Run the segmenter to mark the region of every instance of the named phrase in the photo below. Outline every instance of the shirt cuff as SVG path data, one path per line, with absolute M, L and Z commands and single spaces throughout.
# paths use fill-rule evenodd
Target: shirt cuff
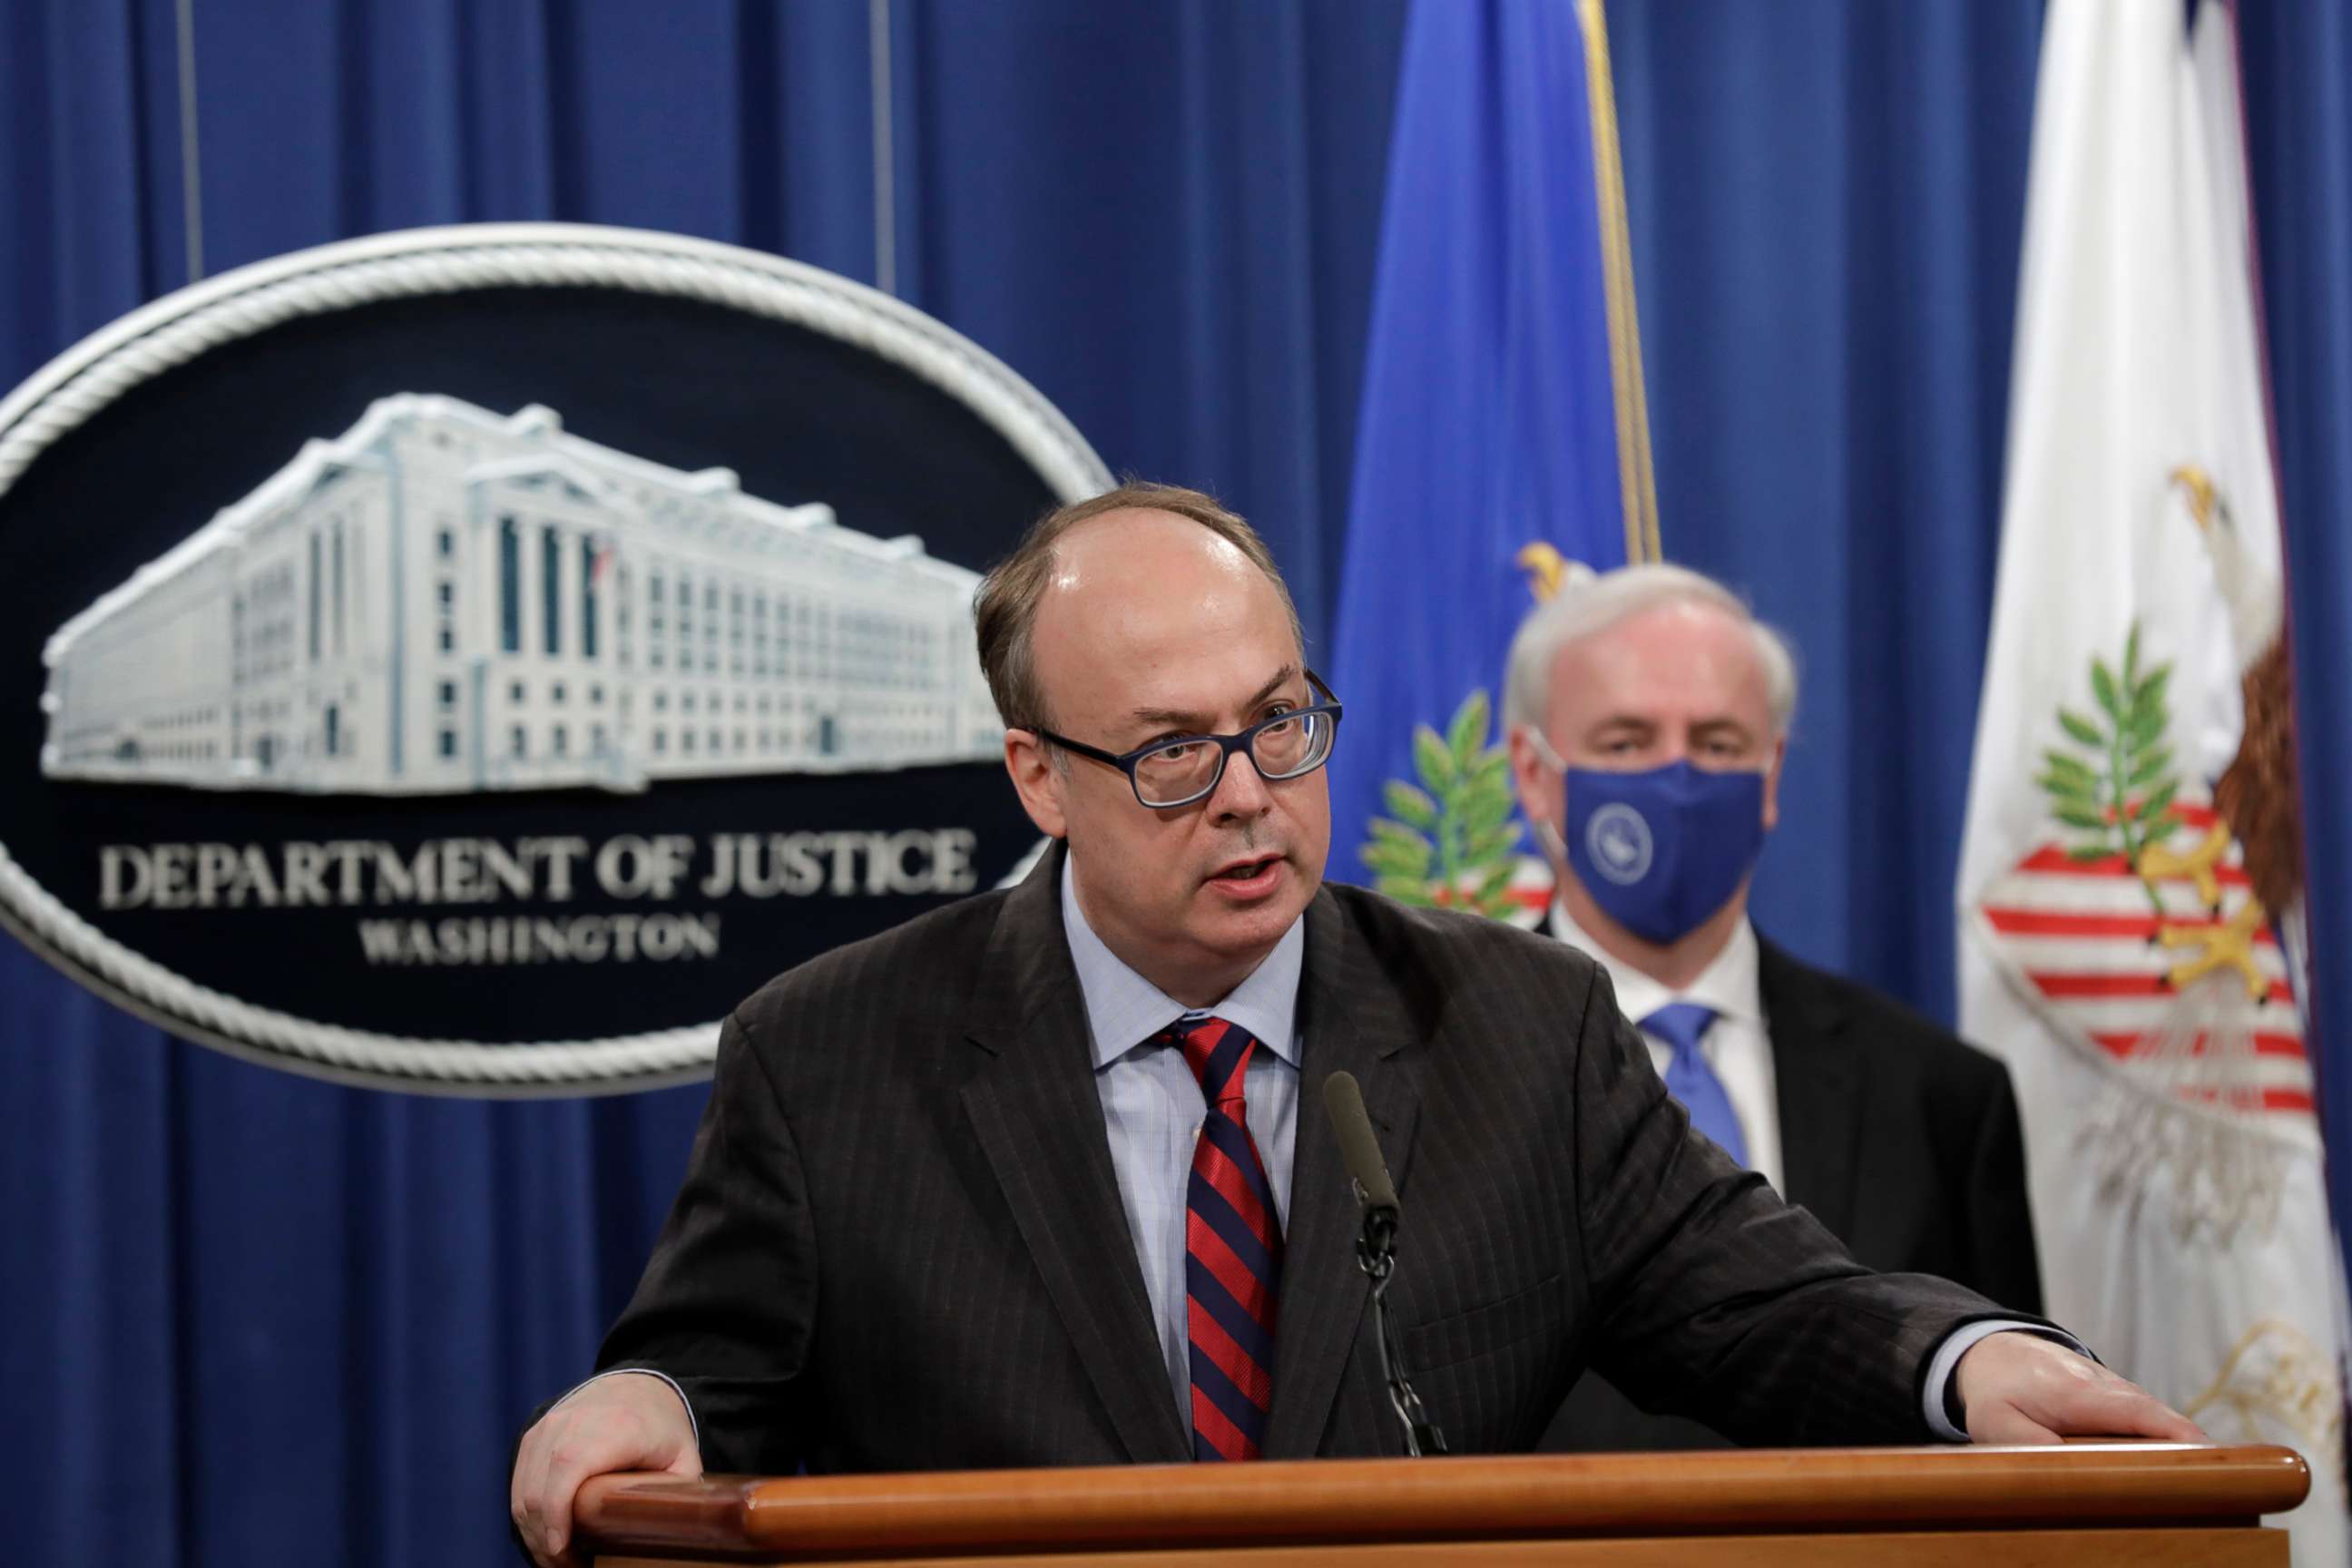
M 671 1376 L 654 1368 L 616 1368 L 592 1376 L 573 1387 L 554 1403 L 559 1406 L 599 1380 L 620 1375 L 642 1375 L 656 1378 L 667 1385 L 677 1397 L 687 1413 L 698 1452 L 699 1448 L 698 1421 L 682 1386 Z
M 1923 1383 L 1923 1405 L 1927 1425 L 1937 1437 L 1947 1442 L 1966 1443 L 1971 1441 L 1967 1432 L 1952 1421 L 1947 1402 L 1958 1363 L 1967 1351 L 1992 1334 L 2006 1331 L 2023 1331 L 2045 1338 L 2095 1362 L 2088 1348 L 2072 1335 L 2044 1324 L 2008 1319 L 1988 1319 L 1967 1323 L 1948 1334 L 1934 1354 Z

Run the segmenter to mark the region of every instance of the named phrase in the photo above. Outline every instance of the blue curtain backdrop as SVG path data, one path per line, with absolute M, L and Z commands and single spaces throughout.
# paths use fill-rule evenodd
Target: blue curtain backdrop
M 74 990 L 14 942 L 0 942 L 0 1467 L 15 1475 L 9 1536 L 27 1563 L 500 1564 L 508 1450 L 521 1416 L 578 1376 L 630 1287 L 681 1172 L 701 1091 L 570 1104 L 447 1101 L 334 1089 L 182 1045 Z M 1073 416 L 1113 467 L 1215 486 L 1249 509 L 1289 569 L 1310 625 L 1325 624 L 1344 500 L 1402 0 L 1108 7 L 1080 0 L 990 5 L 895 0 L 890 40 L 898 291 L 1003 355 Z M 567 0 L 199 0 L 194 8 L 205 261 L 211 271 L 368 231 L 463 221 L 553 218 L 655 227 L 757 246 L 876 281 L 867 5 Z M 0 385 L 187 276 L 173 0 L 7 0 L 0 35 Z
M 1997 545 L 2009 364 L 2041 9 L 2038 0 L 1753 5 L 1721 3 L 1618 5 L 1610 10 L 1664 552 L 1746 591 L 1760 616 L 1791 634 L 1800 658 L 1801 700 L 1781 794 L 1782 818 L 1759 867 L 1753 900 L 1759 925 L 1804 956 L 1847 969 L 1948 1020 L 1954 1011 L 1954 888 Z
M 2320 983 L 2316 1011 L 2320 1110 L 2331 1150 L 2329 1193 L 2340 1232 L 2352 1226 L 2352 968 L 2342 948 L 2352 928 L 2352 707 L 2345 679 L 2352 665 L 2352 19 L 2342 6 L 2291 8 L 2238 5 L 2247 110 L 2248 153 L 2262 243 L 2262 278 L 2280 458 L 2313 936 Z
M 508 1441 L 520 1415 L 578 1372 L 630 1285 L 681 1166 L 698 1090 L 601 1102 L 478 1104 L 366 1093 L 289 1078 L 175 1042 L 75 991 L 20 948 L 0 941 L 0 1471 L 15 1479 L 9 1534 L 26 1562 L 499 1563 Z M 1949 1016 L 1953 868 L 1990 593 L 2039 5 L 2032 0 L 1622 0 L 1610 7 L 1666 554 L 1728 577 L 1797 639 L 1806 683 L 1780 828 L 1759 880 L 1759 919 L 1781 940 Z M 1116 468 L 1213 486 L 1266 529 L 1319 647 L 1332 625 L 1403 0 L 1103 6 L 1082 0 L 896 0 L 891 31 L 898 289 L 1005 358 L 1066 409 Z M 354 234 L 436 222 L 552 217 L 655 226 L 754 245 L 874 279 L 866 5 L 608 0 L 197 0 L 205 258 L 210 270 Z M 2257 7 L 2245 18 L 2252 151 L 2279 405 L 2321 938 L 2352 928 L 2352 831 L 2325 808 L 2352 795 L 2341 676 L 2352 653 L 2352 558 L 2340 531 L 2352 421 L 2352 35 L 2335 8 Z M 186 276 L 172 0 L 9 0 L 0 26 L 0 384 Z M 2338 1072 L 2325 1084 L 2340 1129 L 2352 1090 Z

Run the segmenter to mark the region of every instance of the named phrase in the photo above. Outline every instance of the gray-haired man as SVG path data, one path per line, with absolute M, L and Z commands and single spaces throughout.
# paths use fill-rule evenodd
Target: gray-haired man
M 1654 1065 L 1701 1131 L 1827 1225 L 1868 1266 L 1950 1277 L 2021 1311 L 2039 1311 L 2040 1292 L 2014 1099 L 2002 1065 L 1888 998 L 1800 962 L 1757 934 L 1748 916 L 1748 883 L 1765 837 L 1778 820 L 1780 783 L 1797 694 L 1795 663 L 1781 639 L 1720 584 L 1675 565 L 1640 565 L 1572 582 L 1525 621 L 1511 649 L 1505 703 L 1519 800 L 1553 866 L 1557 889 L 1547 928 L 1600 960 L 1611 973 L 1622 1011 L 1641 1027 Z M 1716 1440 L 1696 1423 L 1645 1416 L 1598 1377 L 1586 1377 L 1572 1394 L 1547 1445 L 1591 1449 L 1692 1446 Z

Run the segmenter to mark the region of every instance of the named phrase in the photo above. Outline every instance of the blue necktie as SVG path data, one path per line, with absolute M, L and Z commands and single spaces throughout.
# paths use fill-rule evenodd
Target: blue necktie
M 1715 1009 L 1696 1002 L 1679 1001 L 1662 1006 L 1640 1021 L 1639 1028 L 1663 1040 L 1673 1048 L 1664 1077 L 1666 1089 L 1686 1110 L 1694 1126 L 1745 1167 L 1748 1163 L 1740 1123 L 1725 1088 L 1702 1052 L 1700 1043 L 1716 1016 Z

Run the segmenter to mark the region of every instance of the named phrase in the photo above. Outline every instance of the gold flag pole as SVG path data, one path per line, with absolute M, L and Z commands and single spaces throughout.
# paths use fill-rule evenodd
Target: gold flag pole
M 1662 556 L 1620 143 L 1601 0 L 1578 0 L 1577 14 L 1584 39 L 1596 190 L 1628 563 L 1655 562 Z

